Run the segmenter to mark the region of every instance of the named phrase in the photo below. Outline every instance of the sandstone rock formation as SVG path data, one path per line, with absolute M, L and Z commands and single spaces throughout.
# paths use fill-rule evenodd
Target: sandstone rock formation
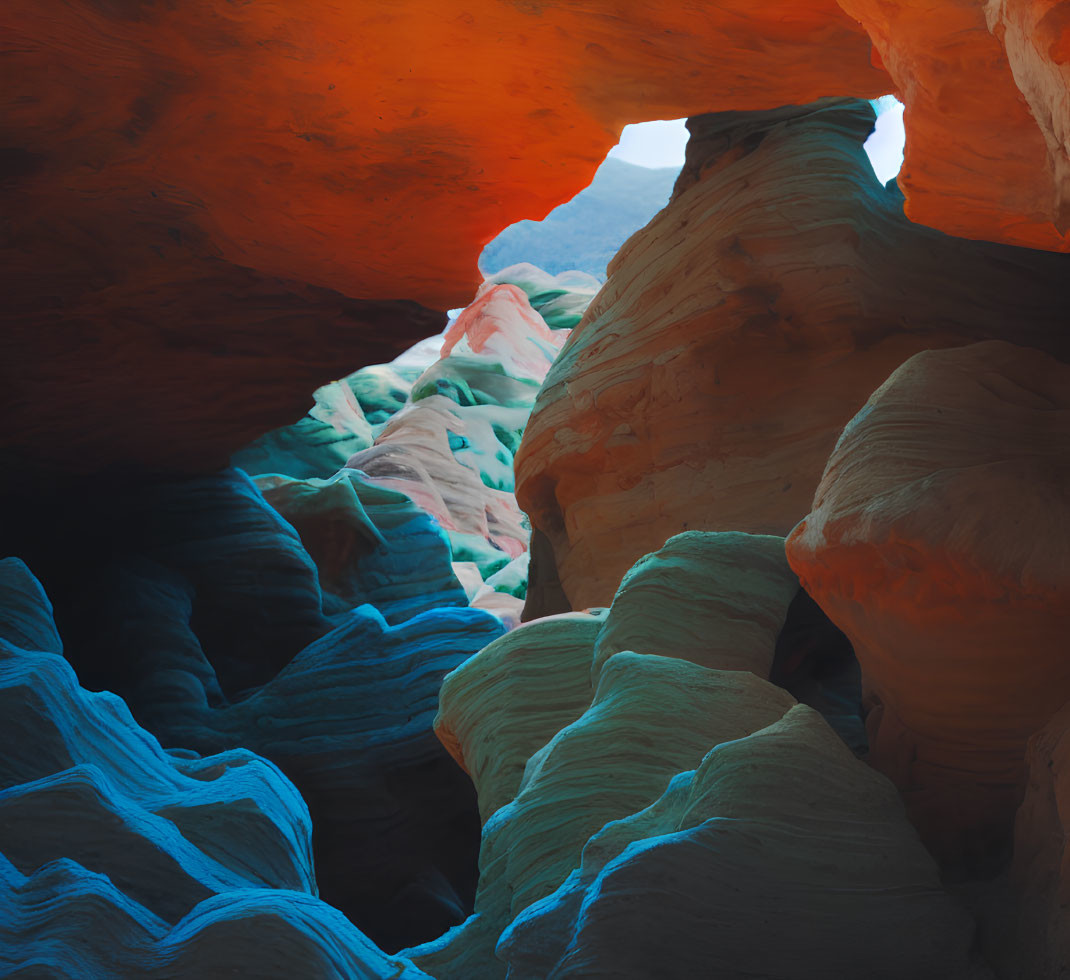
M 373 439 L 372 428 L 347 379 L 322 386 L 314 392 L 314 407 L 296 423 L 267 432 L 231 456 L 231 464 L 252 474 L 281 473 L 300 479 L 329 477 L 342 468 L 351 455 L 371 445 Z
M 787 548 L 790 563 L 808 591 L 851 640 L 877 705 L 868 717 L 872 762 L 897 784 L 928 844 L 948 862 L 991 863 L 1008 837 L 1022 790 L 1027 740 L 1070 698 L 1070 667 L 1065 656 L 1070 617 L 1066 580 L 1070 509 L 1065 491 L 1070 482 L 1070 368 L 1041 352 L 993 341 L 916 355 L 895 371 L 847 426 L 828 463 L 809 515 L 791 534 Z
M 82 677 L 125 696 L 137 718 L 166 745 L 205 753 L 240 747 L 256 750 L 282 768 L 303 793 L 315 821 L 322 893 L 383 945 L 396 947 L 436 934 L 464 916 L 474 890 L 477 823 L 474 797 L 465 777 L 431 733 L 440 677 L 504 631 L 498 619 L 468 605 L 452 572 L 448 542 L 429 517 L 407 499 L 343 471 L 336 482 L 277 481 L 267 489 L 294 518 L 323 567 L 317 570 L 296 531 L 268 504 L 245 475 L 231 470 L 213 479 L 162 485 L 153 496 L 143 490 L 122 512 L 136 532 L 63 601 L 71 626 L 68 655 Z M 339 485 L 347 491 L 340 502 L 330 491 Z
M 651 807 L 605 827 L 586 844 L 581 865 L 555 893 L 525 909 L 502 936 L 496 952 L 509 966 L 509 978 L 649 976 L 700 976 L 709 972 L 733 980 L 758 976 L 796 979 L 841 976 L 978 980 L 993 976 L 972 950 L 973 922 L 942 890 L 936 870 L 903 815 L 902 806 L 890 784 L 857 761 L 812 710 L 798 704 L 775 723 L 751 735 L 713 748 L 694 771 L 679 774 Z
M 778 634 L 785 622 L 788 607 L 798 588 L 798 580 L 787 564 L 782 537 L 736 533 L 708 534 L 689 532 L 671 537 L 660 550 L 642 558 L 625 575 L 613 599 L 611 613 L 596 642 L 593 663 L 596 676 L 602 665 L 619 651 L 648 650 L 720 670 L 743 670 L 768 679 Z M 684 603 L 688 613 L 680 615 Z
M 470 582 L 469 597 L 472 605 L 492 610 L 510 624 L 518 622 L 526 589 L 529 528 L 514 498 L 513 455 L 519 445 L 536 393 L 569 331 L 553 328 L 530 304 L 525 290 L 509 282 L 487 282 L 444 334 L 436 359 L 411 383 L 406 401 L 381 424 L 372 424 L 373 444 L 353 454 L 344 465 L 377 487 L 407 496 L 448 534 L 456 571 Z M 582 280 L 546 276 L 532 266 L 505 269 L 499 278 L 514 276 L 527 285 L 553 321 L 575 318 L 591 297 Z M 367 372 L 366 368 L 340 383 L 349 386 Z M 385 578 L 386 591 L 396 590 L 396 584 Z
M 193 241 L 192 258 L 210 253 L 260 270 L 370 298 L 420 297 L 441 309 L 455 304 L 472 285 L 481 244 L 513 220 L 543 214 L 587 184 L 624 123 L 643 117 L 674 118 L 710 108 L 711 95 L 735 86 L 734 107 L 757 108 L 842 92 L 875 97 L 888 88 L 888 77 L 870 64 L 870 43 L 861 28 L 829 0 L 816 0 L 802 9 L 783 0 L 762 9 L 693 10 L 670 5 L 656 10 L 529 8 L 483 4 L 473 11 L 415 0 L 354 10 L 329 8 L 312 13 L 292 1 L 266 10 L 230 9 L 209 1 L 185 10 L 82 4 L 46 15 L 21 1 L 6 9 L 3 26 L 18 46 L 11 73 L 9 172 L 23 182 L 27 212 L 47 207 L 50 215 L 88 213 L 101 186 L 118 192 L 102 206 L 115 225 L 102 222 L 98 263 L 106 267 L 117 252 Z M 60 201 L 48 176 L 77 174 Z M 67 55 L 62 72 L 52 76 L 43 68 L 58 49 Z M 71 119 L 72 108 L 96 104 L 96 114 Z M 120 195 L 139 207 L 132 215 L 121 212 Z M 509 127 L 487 126 L 488 118 L 509 119 Z
M 672 539 L 628 573 L 608 613 L 572 613 L 528 623 L 488 646 L 445 679 L 435 731 L 475 781 L 484 825 L 475 913 L 458 929 L 404 954 L 440 980 L 521 977 L 698 975 L 716 961 L 718 976 L 989 977 L 972 950 L 973 921 L 941 890 L 936 867 L 911 828 L 892 784 L 859 762 L 818 715 L 763 679 L 797 586 L 783 555 L 782 538 L 691 532 Z M 769 931 L 770 907 L 791 921 Z
M 885 67 L 907 104 L 905 120 L 910 135 L 899 183 L 907 198 L 906 213 L 911 219 L 958 236 L 1063 251 L 1070 250 L 1070 79 L 1066 66 L 1070 26 L 1064 1 L 993 0 L 980 4 L 944 3 L 936 7 L 911 2 L 883 3 L 878 0 L 840 0 L 841 8 L 864 25 L 874 44 L 875 61 Z
M 377 484 L 358 471 L 346 468 L 326 480 L 294 480 L 276 474 L 256 478 L 267 502 L 294 526 L 317 568 L 326 611 L 339 615 L 365 603 L 373 605 L 393 625 L 437 607 L 467 605 L 467 598 L 454 573 L 450 543 L 437 521 L 405 495 Z
M 906 99 L 911 137 L 902 181 L 912 216 L 958 235 L 1067 250 L 1068 132 L 1065 3 L 994 0 L 986 4 L 814 0 L 708 6 L 608 4 L 481 3 L 472 9 L 421 0 L 311 9 L 293 0 L 263 6 L 208 0 L 174 7 L 131 0 L 80 0 L 46 11 L 31 0 L 11 0 L 0 15 L 0 31 L 12 41 L 3 68 L 2 204 L 7 223 L 0 251 L 7 278 L 1 330 L 11 429 L 3 448 L 40 485 L 75 461 L 87 473 L 121 463 L 188 475 L 221 466 L 230 450 L 296 414 L 302 394 L 331 377 L 330 360 L 344 349 L 351 364 L 387 360 L 387 352 L 430 332 L 428 311 L 394 301 L 409 299 L 442 309 L 464 301 L 476 281 L 481 246 L 512 220 L 540 217 L 586 186 L 625 122 L 729 109 L 751 110 L 833 96 L 874 97 L 895 89 Z M 65 467 L 57 467 L 41 446 L 69 446 Z
M 22 875 L 0 856 L 0 966 L 14 974 L 72 980 L 94 977 L 135 976 L 149 980 L 172 980 L 176 977 L 250 974 L 269 980 L 284 980 L 296 976 L 349 980 L 353 978 L 388 977 L 398 980 L 432 980 L 405 959 L 386 955 L 334 908 L 307 895 L 264 890 L 236 890 L 205 899 L 173 927 L 156 917 L 115 888 L 104 876 L 95 875 L 73 862 L 54 862 L 31 876 Z
M 296 783 L 308 803 L 316 830 L 320 888 L 325 899 L 341 908 L 384 948 L 390 949 L 435 936 L 465 917 L 475 886 L 472 848 L 476 832 L 474 801 L 465 776 L 433 736 L 431 726 L 442 676 L 502 633 L 502 625 L 489 613 L 467 608 L 438 608 L 391 627 L 372 606 L 361 606 L 331 632 L 299 653 L 276 677 L 244 700 L 218 708 L 194 704 L 172 705 L 165 724 L 158 725 L 165 742 L 205 752 L 240 744 L 274 761 Z
M 11 43 L 2 71 L 4 144 L 0 160 L 5 225 L 0 260 L 6 273 L 0 355 L 11 426 L 5 443 L 23 474 L 41 483 L 76 462 L 87 473 L 120 463 L 187 475 L 219 467 L 236 447 L 296 416 L 306 393 L 332 377 L 332 364 L 378 363 L 436 329 L 433 314 L 404 299 L 442 310 L 465 302 L 478 282 L 477 259 L 483 244 L 516 218 L 540 216 L 587 185 L 623 124 L 645 115 L 675 117 L 710 108 L 710 98 L 751 72 L 753 79 L 733 102 L 745 109 L 842 91 L 876 97 L 891 84 L 870 62 L 868 38 L 831 0 L 801 13 L 784 0 L 758 14 L 631 9 L 627 20 L 610 11 L 484 3 L 472 10 L 420 0 L 312 10 L 292 0 L 264 7 L 203 0 L 182 9 L 139 2 L 81 0 L 50 11 L 19 0 L 0 13 L 0 31 Z M 58 467 L 40 447 L 67 446 L 68 460 Z
M 525 292 L 531 305 L 552 329 L 571 329 L 579 323 L 590 301 L 600 290 L 602 281 L 589 274 L 574 270 L 562 272 L 552 276 L 540 268 L 528 262 L 520 262 L 485 277 L 483 289 L 488 284 L 508 283 L 517 286 Z
M 672 534 L 690 528 L 784 534 L 805 514 L 829 453 L 843 425 L 891 370 L 916 351 L 996 336 L 1070 355 L 1064 317 L 1070 264 L 1064 256 L 953 239 L 905 220 L 898 192 L 877 186 L 861 145 L 873 122 L 872 108 L 862 102 L 828 101 L 762 113 L 724 113 L 692 119 L 688 158 L 670 204 L 627 243 L 611 265 L 609 279 L 554 364 L 539 397 L 516 462 L 518 501 L 553 548 L 556 570 L 534 554 L 532 577 L 536 596 L 543 578 L 557 576 L 571 608 L 606 604 L 627 567 Z M 528 605 L 527 616 L 563 611 L 560 607 Z
M 515 285 L 491 283 L 445 335 L 411 350 L 391 364 L 362 369 L 319 390 L 309 416 L 237 453 L 236 460 L 269 468 L 253 480 L 236 468 L 197 478 L 129 484 L 100 498 L 86 493 L 82 512 L 24 542 L 55 584 L 71 662 L 84 682 L 123 695 L 137 719 L 170 748 L 210 753 L 244 748 L 268 757 L 295 781 L 313 814 L 322 893 L 387 949 L 431 938 L 466 917 L 474 897 L 478 838 L 476 799 L 467 778 L 431 732 L 441 677 L 518 621 L 527 578 L 526 531 L 512 494 L 511 461 L 540 382 L 568 331 L 552 330 Z M 537 269 L 518 270 L 558 316 L 576 315 L 591 294 L 566 277 L 548 281 Z M 77 777 L 63 790 L 79 800 L 96 792 L 94 780 Z M 407 460 L 423 481 L 408 480 L 396 461 Z M 57 829 L 70 819 L 70 808 L 54 807 Z M 11 629 L 42 633 L 44 626 L 12 621 Z
M 439 711 L 435 721 L 435 733 L 458 762 L 467 770 L 476 788 L 483 822 L 516 795 L 528 760 L 562 728 L 579 718 L 589 705 L 593 694 L 590 666 L 591 652 L 608 610 L 595 613 L 570 613 L 530 623 L 501 637 L 446 676 L 441 690 Z
M 344 4 L 9 0 L 0 10 L 0 378 L 6 427 L 0 448 L 0 975 L 81 979 L 220 977 L 442 980 L 725 976 L 790 980 L 1054 980 L 1070 969 L 1067 905 L 1070 467 L 1070 156 L 1070 1 L 826 0 L 663 4 L 389 0 Z M 626 121 L 687 115 L 693 138 L 671 202 L 615 259 L 604 290 L 592 276 L 517 265 L 490 276 L 456 319 L 439 312 L 473 296 L 479 250 L 506 223 L 543 214 L 587 184 Z M 898 187 L 878 187 L 860 147 L 873 119 L 864 99 L 892 91 L 905 101 L 909 145 Z
M 1039 977 L 1058 977 L 1070 970 L 1070 935 L 1065 910 L 1070 900 L 1070 854 L 1067 849 L 1067 829 L 1070 822 L 1070 791 L 1068 763 L 1070 710 L 1066 705 L 1029 741 L 1026 756 L 1028 771 L 1023 802 L 1016 815 L 1013 860 L 1010 877 L 1017 906 L 1007 917 L 1017 933 L 1017 949 L 1021 958 L 1012 967 Z
M 61 651 L 45 592 L 20 561 L 0 561 L 0 702 L 4 743 L 21 747 L 0 759 L 0 966 L 6 974 L 71 978 L 115 976 L 173 977 L 237 972 L 269 978 L 383 976 L 426 977 L 408 962 L 386 956 L 337 911 L 318 899 L 312 864 L 310 813 L 295 788 L 275 766 L 243 748 L 201 758 L 192 751 L 165 752 L 154 738 L 136 725 L 123 702 L 111 693 L 92 694 L 79 686 Z

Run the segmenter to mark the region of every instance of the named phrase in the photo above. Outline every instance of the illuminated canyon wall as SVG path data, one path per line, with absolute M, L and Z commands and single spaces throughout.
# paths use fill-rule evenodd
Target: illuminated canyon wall
M 611 265 L 607 282 L 551 370 L 537 403 L 517 461 L 518 499 L 554 552 L 536 557 L 536 575 L 558 580 L 572 609 L 606 604 L 630 564 L 673 534 L 690 528 L 785 534 L 806 514 L 826 461 L 843 426 L 891 371 L 916 351 L 998 337 L 1067 355 L 1067 262 L 1059 255 L 952 238 L 905 220 L 898 191 L 877 185 L 861 145 L 873 124 L 873 111 L 864 103 L 831 100 L 817 106 L 693 118 L 685 166 L 669 205 L 625 244 Z M 534 605 L 528 615 L 562 611 Z
M 4 144 L 0 151 L 4 438 L 0 451 L 0 974 L 70 978 L 243 976 L 430 980 L 546 980 L 551 977 L 1046 980 L 1070 971 L 1066 865 L 1070 489 L 1069 3 L 1049 1 L 671 5 L 406 1 L 342 5 L 86 0 L 50 6 L 14 0 L 1 11 Z M 516 265 L 479 282 L 477 254 L 506 223 L 543 214 L 587 183 L 626 121 L 689 115 L 689 151 L 670 203 L 614 257 L 607 282 Z M 905 101 L 908 142 L 898 185 L 877 185 L 861 147 L 874 121 L 867 99 L 893 90 Z
M 421 0 L 312 8 L 296 2 L 233 4 L 89 0 L 49 6 L 14 0 L 0 12 L 0 32 L 9 40 L 2 67 L 4 147 L 0 152 L 4 225 L 0 249 L 5 278 L 2 361 L 11 422 L 4 446 L 24 470 L 55 472 L 40 444 L 62 441 L 82 472 L 136 462 L 167 472 L 195 472 L 221 462 L 225 452 L 297 414 L 306 391 L 332 376 L 321 350 L 346 350 L 351 364 L 381 362 L 430 331 L 428 313 L 389 301 L 411 300 L 437 310 L 466 303 L 478 281 L 475 259 L 498 230 L 521 217 L 539 217 L 586 185 L 625 122 L 726 110 L 764 109 L 831 96 L 873 97 L 895 90 L 905 99 L 910 136 L 901 181 L 911 218 L 955 234 L 1052 250 L 1067 250 L 1066 3 L 872 4 L 856 0 L 703 6 L 482 1 L 465 6 Z M 208 418 L 204 402 L 228 407 Z M 182 380 L 198 376 L 198 397 Z

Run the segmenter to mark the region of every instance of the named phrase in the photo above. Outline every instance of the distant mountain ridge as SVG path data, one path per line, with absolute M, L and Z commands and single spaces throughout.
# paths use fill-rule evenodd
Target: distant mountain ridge
M 680 168 L 647 168 L 609 157 L 599 168 L 591 184 L 572 199 L 554 209 L 541 221 L 523 220 L 508 227 L 486 246 L 478 264 L 485 276 L 519 262 L 529 262 L 553 275 L 575 269 L 587 272 L 604 281 L 608 262 L 630 235 L 643 226 L 667 203 Z

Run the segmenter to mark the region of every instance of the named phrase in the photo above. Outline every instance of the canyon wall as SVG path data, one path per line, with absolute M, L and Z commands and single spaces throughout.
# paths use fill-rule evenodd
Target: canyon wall
M 608 280 L 550 370 L 516 460 L 518 500 L 554 552 L 536 557 L 532 602 L 544 577 L 557 578 L 571 609 L 606 604 L 627 567 L 672 534 L 689 528 L 785 534 L 804 516 L 840 429 L 895 367 L 919 350 L 996 337 L 1070 356 L 1066 317 L 1070 263 L 1061 255 L 952 238 L 906 220 L 898 191 L 878 186 L 861 146 L 874 120 L 867 103 L 832 100 L 814 105 L 747 114 L 729 113 L 693 118 L 686 162 L 669 205 L 627 242 L 610 266 Z M 561 610 L 529 605 L 528 616 Z
M 0 31 L 10 41 L 0 71 L 4 144 L 0 151 L 0 261 L 5 271 L 0 382 L 9 401 L 4 457 L 40 488 L 62 471 L 100 472 L 115 465 L 184 474 L 206 472 L 255 435 L 293 419 L 307 390 L 333 377 L 321 350 L 345 351 L 350 367 L 382 361 L 431 330 L 431 314 L 402 300 L 440 310 L 466 302 L 478 280 L 478 252 L 501 228 L 521 218 L 538 218 L 585 187 L 626 122 L 727 110 L 757 110 L 833 96 L 874 97 L 893 90 L 906 101 L 909 138 L 901 181 L 910 218 L 965 237 L 1067 250 L 1067 3 L 878 3 L 860 0 L 692 5 L 513 3 L 485 0 L 464 6 L 411 0 L 312 9 L 293 0 L 265 5 L 199 0 L 179 5 L 128 0 L 86 0 L 50 6 L 14 0 L 0 12 Z M 52 457 L 54 444 L 67 450 L 62 467 Z

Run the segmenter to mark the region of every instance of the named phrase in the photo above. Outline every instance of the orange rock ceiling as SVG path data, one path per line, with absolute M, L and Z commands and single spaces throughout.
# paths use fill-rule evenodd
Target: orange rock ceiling
M 203 234 L 205 250 L 268 274 L 301 280 L 363 298 L 411 298 L 439 308 L 466 303 L 478 280 L 475 261 L 482 245 L 512 220 L 541 215 L 586 185 L 625 123 L 643 118 L 676 117 L 713 108 L 761 108 L 833 94 L 876 96 L 892 87 L 884 73 L 872 67 L 866 34 L 831 2 L 717 5 L 624 3 L 568 4 L 482 0 L 466 4 L 429 0 L 341 3 L 97 0 L 43 6 L 35 0 L 5 3 L 0 28 L 7 39 L 5 128 L 9 144 L 30 155 L 34 172 L 19 182 L 21 232 L 53 238 L 106 195 L 108 227 L 98 223 L 99 246 L 108 251 L 171 246 L 168 228 L 192 226 Z
M 468 302 L 478 281 L 476 259 L 483 244 L 514 219 L 541 216 L 586 185 L 625 122 L 729 109 L 760 109 L 833 95 L 872 97 L 894 89 L 907 100 L 909 142 L 902 180 L 912 218 L 960 235 L 1066 251 L 1070 115 L 1067 84 L 1068 2 L 869 0 L 696 3 L 392 0 L 333 3 L 142 0 L 8 0 L 0 10 L 0 190 L 4 388 L 15 407 L 5 445 L 30 458 L 39 446 L 66 446 L 84 469 L 130 459 L 183 469 L 209 466 L 257 432 L 292 419 L 328 369 L 307 362 L 292 374 L 284 365 L 307 328 L 351 367 L 379 359 L 428 332 L 426 315 L 389 307 L 352 310 L 346 300 L 413 300 L 439 310 Z M 230 390 L 270 374 L 258 407 Z M 143 416 L 152 438 L 128 430 L 132 416 Z M 232 419 L 227 432 L 204 434 L 222 416 Z M 132 378 L 136 391 L 119 409 Z

